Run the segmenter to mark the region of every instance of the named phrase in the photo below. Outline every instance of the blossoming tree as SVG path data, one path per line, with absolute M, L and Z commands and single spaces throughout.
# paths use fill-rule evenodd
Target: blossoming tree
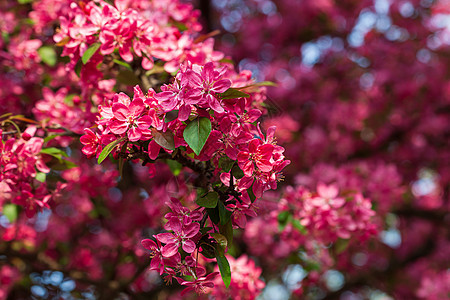
M 360 299 L 379 296 L 403 298 L 443 299 L 449 292 L 448 198 L 449 194 L 448 115 L 449 99 L 446 62 L 448 31 L 443 24 L 450 11 L 449 3 L 366 1 L 235 1 L 186 3 L 178 0 L 78 0 L 7 0 L 0 3 L 0 77 L 4 84 L 0 92 L 0 299 L 177 299 L 192 298 L 239 299 L 272 298 L 331 299 Z

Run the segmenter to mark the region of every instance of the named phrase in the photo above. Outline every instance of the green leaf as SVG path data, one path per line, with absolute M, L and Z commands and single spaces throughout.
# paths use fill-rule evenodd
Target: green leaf
M 349 244 L 349 239 L 345 239 L 339 238 L 335 243 L 335 250 L 337 254 L 339 254 L 346 250 Z
M 38 53 L 40 57 L 43 62 L 50 66 L 54 66 L 57 62 L 57 55 L 53 47 L 49 46 L 43 46 L 37 50 Z
M 226 237 L 224 235 L 217 233 L 211 233 L 210 235 L 217 243 L 217 245 L 216 250 L 217 250 L 219 255 L 223 255 L 224 254 L 228 244 Z
M 156 143 L 162 147 L 169 150 L 174 150 L 175 148 L 174 136 L 172 132 L 168 130 L 169 131 L 163 132 L 158 130 L 154 128 L 151 129 L 152 135 Z
M 81 76 L 82 63 L 81 60 L 78 60 L 74 68 L 74 70 L 77 76 L 80 78 Z
M 178 118 L 178 110 L 172 110 L 174 111 L 167 112 L 165 116 L 165 123 L 168 123 Z
M 77 95 L 73 94 L 71 94 L 67 95 L 64 99 L 64 103 L 71 105 L 73 105 L 73 98 Z
M 64 163 L 66 167 L 66 169 L 70 169 L 73 168 L 78 167 L 78 165 L 68 160 L 63 160 Z
M 100 154 L 98 158 L 98 164 L 101 164 L 112 151 L 116 146 L 126 139 L 126 137 L 122 137 L 122 138 L 112 142 L 105 147 Z
M 19 209 L 18 205 L 12 204 L 5 204 L 3 207 L 2 214 L 7 217 L 9 222 L 12 223 L 17 219 L 19 213 Z
M 144 74 L 147 76 L 149 76 L 155 74 L 164 73 L 165 71 L 164 67 L 159 65 L 157 65 L 155 64 L 152 69 L 151 69 Z
M 132 71 L 132 67 L 127 63 L 116 59 L 113 59 L 113 62 L 119 65 L 123 66 L 128 69 Z
M 203 117 L 199 117 L 190 122 L 184 130 L 183 135 L 184 139 L 193 151 L 198 155 L 199 155 L 205 144 L 210 134 L 212 129 L 211 122 L 208 118 Z
M 220 219 L 219 214 L 218 207 L 212 209 L 208 208 L 207 207 L 207 211 L 210 219 L 214 224 L 218 224 L 220 223 Z
M 180 31 L 184 31 L 188 29 L 186 25 L 187 24 L 181 23 L 183 22 L 173 21 L 172 24 Z
M 218 61 L 221 63 L 229 63 L 234 65 L 234 61 L 232 59 L 224 58 Z
M 70 161 L 66 160 L 59 160 L 61 161 L 57 164 L 51 165 L 51 169 L 58 171 L 62 171 L 67 170 L 78 166 L 74 163 Z
M 33 2 L 33 0 L 18 0 L 18 3 L 21 4 L 27 4 Z
M 204 227 L 200 229 L 200 232 L 203 234 L 205 234 L 212 229 L 214 228 L 212 227 Z
M 232 173 L 233 177 L 238 178 L 236 179 L 240 179 L 245 176 L 244 175 L 244 174 L 241 168 L 236 164 L 232 167 Z
M 234 161 L 229 158 L 225 156 L 221 156 L 219 160 L 219 167 L 225 172 L 230 172 L 231 169 L 235 161 Z
M 45 148 L 40 151 L 40 153 L 42 153 L 54 156 L 61 156 L 68 157 L 68 155 L 61 149 L 53 147 L 48 147 L 50 148 Z
M 97 51 L 100 48 L 101 44 L 102 43 L 94 43 L 83 53 L 82 60 L 83 64 L 86 64 L 89 60 Z
M 252 203 L 256 200 L 256 196 L 254 194 L 252 186 L 248 188 L 247 191 L 247 192 Z
M 230 248 L 233 242 L 233 235 L 232 220 L 230 219 L 225 225 L 221 225 L 220 222 L 218 226 L 219 228 L 219 233 L 226 237 L 228 245 Z
M 219 95 L 221 98 L 222 99 L 232 99 L 244 97 L 250 97 L 250 95 L 239 90 L 235 88 L 229 88 L 228 90 L 224 92 L 219 94 Z
M 286 224 L 290 215 L 290 212 L 288 211 L 283 211 L 281 212 L 280 212 L 277 218 L 279 223 L 282 224 Z
M 223 202 L 219 201 L 218 204 L 219 210 L 220 224 L 223 225 L 227 224 L 228 222 L 231 218 L 232 212 L 226 209 L 226 208 L 223 203 Z
M 41 172 L 37 172 L 35 179 L 41 182 L 45 182 L 46 180 L 46 174 Z
M 120 71 L 116 78 L 118 82 L 122 83 L 123 84 L 132 86 L 136 85 L 140 83 L 139 79 L 137 78 L 133 71 L 126 69 Z
M 62 150 L 54 147 L 51 147 L 47 148 L 41 149 L 40 153 L 42 154 L 46 154 L 54 157 L 58 159 L 60 163 L 63 163 L 62 157 L 68 157 L 68 155 Z
M 216 257 L 217 252 L 216 245 L 213 245 L 212 242 L 213 242 L 209 237 L 209 235 L 204 234 L 201 238 L 197 244 L 202 250 L 200 253 L 204 256 L 212 259 Z
M 178 176 L 180 173 L 183 167 L 183 165 L 178 162 L 177 161 L 168 159 L 166 162 L 168 165 L 170 169 L 174 176 Z
M 225 256 L 223 255 L 217 255 L 216 257 L 220 272 L 222 279 L 226 287 L 228 288 L 231 282 L 231 273 L 230 266 Z
M 307 232 L 306 228 L 302 225 L 298 219 L 292 219 L 291 222 L 294 228 L 295 228 L 301 233 L 306 236 Z
M 207 195 L 196 200 L 196 203 L 200 206 L 208 208 L 214 208 L 216 207 L 218 202 L 219 196 L 217 192 L 210 192 L 212 193 L 208 193 Z
M 251 87 L 269 86 L 277 86 L 277 84 L 273 82 L 269 81 L 265 81 L 261 82 L 255 83 L 242 87 L 236 88 L 237 89 L 243 89 Z
M 44 139 L 44 143 L 49 141 L 57 137 L 58 136 L 60 135 L 50 135 L 45 138 Z

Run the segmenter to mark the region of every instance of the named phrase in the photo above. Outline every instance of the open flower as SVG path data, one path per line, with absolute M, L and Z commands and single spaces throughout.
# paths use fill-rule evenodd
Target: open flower
M 112 112 L 115 118 L 112 122 L 109 127 L 112 133 L 120 135 L 123 134 L 128 130 L 127 136 L 130 141 L 138 141 L 144 135 L 150 135 L 149 127 L 151 126 L 151 118 L 147 115 L 141 116 L 145 108 L 143 100 L 138 98 L 133 100 L 128 107 L 121 103 L 114 103 L 112 107 Z
M 186 288 L 181 292 L 181 296 L 183 296 L 187 293 L 193 290 L 198 294 L 202 294 L 206 293 L 206 288 L 213 288 L 214 286 L 213 279 L 220 273 L 218 272 L 213 272 L 205 277 L 201 277 L 191 282 L 192 281 L 185 281 L 177 277 L 177 281 L 182 285 L 186 286 Z
M 169 220 L 171 225 L 171 229 L 175 233 L 161 233 L 155 236 L 159 241 L 166 244 L 162 249 L 161 252 L 164 257 L 168 257 L 172 256 L 177 253 L 180 245 L 185 252 L 190 253 L 194 252 L 196 248 L 196 245 L 192 239 L 200 230 L 200 224 L 195 222 L 188 224 L 182 224 L 180 220 L 174 217 Z

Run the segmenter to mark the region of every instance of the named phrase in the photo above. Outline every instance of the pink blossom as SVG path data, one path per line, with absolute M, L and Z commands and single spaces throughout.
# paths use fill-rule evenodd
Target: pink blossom
M 142 136 L 146 134 L 150 134 L 149 130 L 148 130 L 151 125 L 151 118 L 147 115 L 141 116 L 145 108 L 143 101 L 140 99 L 135 99 L 127 106 L 119 102 L 113 104 L 112 109 L 113 114 L 115 119 L 114 119 L 109 127 L 111 131 L 116 134 L 120 135 L 126 132 L 130 141 L 135 141 L 140 140 Z

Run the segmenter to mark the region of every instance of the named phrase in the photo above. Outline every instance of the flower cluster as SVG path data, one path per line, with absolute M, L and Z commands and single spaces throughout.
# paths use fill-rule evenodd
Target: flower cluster
M 206 288 L 213 288 L 212 279 L 219 273 L 211 273 L 205 277 L 206 269 L 198 263 L 193 252 L 200 250 L 197 247 L 197 243 L 202 235 L 200 232 L 200 224 L 203 214 L 199 211 L 191 211 L 181 205 L 174 197 L 169 204 L 173 212 L 166 213 L 165 217 L 168 221 L 163 228 L 170 232 L 155 234 L 156 243 L 153 239 L 144 239 L 141 244 L 147 249 L 151 251 L 151 259 L 150 269 L 159 271 L 159 275 L 166 274 L 166 281 L 171 282 L 174 277 L 181 285 L 187 286 L 183 292 L 183 294 L 195 289 L 196 293 L 204 293 Z M 184 275 L 192 276 L 193 281 L 186 281 L 180 277 Z M 180 252 L 185 254 L 182 259 Z
M 63 55 L 70 56 L 72 67 L 80 59 L 89 47 L 96 43 L 100 43 L 100 52 L 103 56 L 112 54 L 117 49 L 123 61 L 130 62 L 136 58 L 140 58 L 142 67 L 147 70 L 153 67 L 155 58 L 168 62 L 164 67 L 169 73 L 176 70 L 180 62 L 187 58 L 192 61 L 203 62 L 205 59 L 219 61 L 224 55 L 212 50 L 213 41 L 209 39 L 203 41 L 195 40 L 191 32 L 200 32 L 201 26 L 197 20 L 198 13 L 194 12 L 192 5 L 178 3 L 177 1 L 168 0 L 149 3 L 142 1 L 115 1 L 114 6 L 104 1 L 98 1 L 78 4 L 74 2 L 70 3 L 70 10 L 61 17 L 61 26 L 59 32 L 54 36 L 54 40 L 64 47 Z M 182 34 L 176 25 L 181 23 L 186 26 Z
M 193 108 L 196 106 L 200 108 L 209 108 L 218 113 L 223 113 L 224 109 L 221 104 L 219 94 L 225 92 L 231 85 L 231 80 L 222 78 L 228 68 L 215 69 L 213 62 L 207 62 L 204 66 L 196 65 L 189 65 L 182 69 L 177 75 L 173 84 L 169 85 L 165 85 L 161 88 L 162 92 L 155 95 L 156 98 L 165 112 L 169 112 L 175 109 L 179 109 L 178 118 L 181 122 L 187 120 Z
M 337 185 L 327 185 L 320 183 L 317 187 L 317 193 L 312 193 L 307 190 L 302 188 L 295 190 L 291 190 L 286 196 L 288 204 L 299 205 L 301 209 L 297 210 L 296 217 L 300 220 L 300 224 L 324 244 L 335 242 L 338 238 L 347 239 L 358 236 L 361 240 L 365 240 L 372 235 L 376 233 L 376 225 L 373 221 L 373 217 L 375 212 L 372 208 L 372 204 L 369 199 L 363 197 L 360 193 L 356 193 L 352 191 L 344 192 L 339 197 L 339 189 Z
M 210 293 L 217 299 L 226 299 L 249 300 L 255 300 L 265 286 L 265 283 L 259 278 L 262 272 L 261 268 L 256 266 L 255 262 L 246 255 L 242 255 L 237 260 L 230 256 L 226 256 L 230 264 L 231 272 L 231 282 L 229 288 L 226 288 L 220 278 L 214 279 L 215 289 Z M 215 271 L 219 271 L 217 267 Z
M 23 207 L 28 217 L 33 217 L 37 211 L 50 207 L 48 203 L 52 197 L 51 193 L 47 188 L 45 183 L 39 181 L 37 177 L 38 171 L 44 174 L 49 172 L 50 170 L 44 161 L 44 156 L 41 152 L 44 141 L 42 138 L 34 137 L 37 128 L 32 126 L 27 129 L 19 139 L 14 138 L 10 138 L 5 141 L 0 140 L 0 207 L 7 203 L 11 203 L 19 205 Z M 4 133 L 0 128 L 0 134 Z

